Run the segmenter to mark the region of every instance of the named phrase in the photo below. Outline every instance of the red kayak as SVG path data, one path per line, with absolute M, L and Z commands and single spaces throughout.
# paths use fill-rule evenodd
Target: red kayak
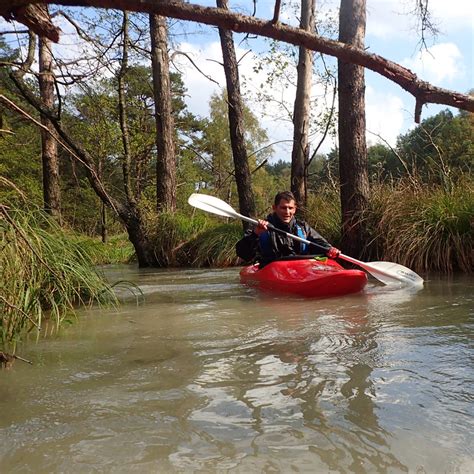
M 340 296 L 361 291 L 367 283 L 367 274 L 360 270 L 345 269 L 335 261 L 327 258 L 323 259 L 316 259 L 301 259 L 279 260 L 266 265 L 260 270 L 258 264 L 244 267 L 240 272 L 240 278 L 241 282 L 251 287 L 280 293 L 293 294 L 306 297 L 327 297 Z

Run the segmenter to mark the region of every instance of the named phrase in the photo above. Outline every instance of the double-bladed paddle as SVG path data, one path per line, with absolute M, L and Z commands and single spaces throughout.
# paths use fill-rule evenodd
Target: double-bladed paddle
M 419 275 L 410 269 L 400 264 L 389 262 L 363 262 L 340 253 L 339 258 L 359 266 L 365 270 L 377 279 L 387 285 L 399 284 L 401 283 L 414 286 L 423 286 L 423 280 Z M 188 199 L 188 203 L 192 206 L 211 213 L 230 218 L 237 218 L 253 224 L 258 225 L 258 221 L 240 214 L 233 209 L 230 205 L 216 197 L 198 193 L 193 193 Z M 321 249 L 322 247 L 308 240 L 286 232 L 273 226 L 270 222 L 267 227 L 272 231 L 286 235 L 288 237 L 306 244 L 312 245 Z

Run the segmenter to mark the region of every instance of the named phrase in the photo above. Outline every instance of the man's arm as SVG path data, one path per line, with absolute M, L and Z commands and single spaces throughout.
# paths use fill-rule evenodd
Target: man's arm
M 268 221 L 259 219 L 256 227 L 251 230 L 250 229 L 246 231 L 244 236 L 236 245 L 236 252 L 239 257 L 245 261 L 249 261 L 254 260 L 257 254 L 259 243 L 259 238 L 262 233 L 267 231 Z
M 305 232 L 307 240 L 313 242 L 322 248 L 320 248 L 313 246 L 313 249 L 320 252 L 325 253 L 331 248 L 331 244 L 324 238 L 314 229 L 305 222 Z
M 322 248 L 318 250 L 323 253 L 327 256 L 333 259 L 337 258 L 341 254 L 340 250 L 334 247 L 315 230 L 311 226 L 307 226 L 308 228 L 307 239 L 319 245 Z

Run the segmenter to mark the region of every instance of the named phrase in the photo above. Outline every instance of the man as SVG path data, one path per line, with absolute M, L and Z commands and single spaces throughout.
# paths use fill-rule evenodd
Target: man
M 261 267 L 274 260 L 286 256 L 310 254 L 322 254 L 334 259 L 341 253 L 338 249 L 332 246 L 317 232 L 304 221 L 296 220 L 295 215 L 297 208 L 295 197 L 290 191 L 284 191 L 277 194 L 272 207 L 273 213 L 268 216 L 266 220 L 258 220 L 258 225 L 253 229 L 246 230 L 244 237 L 236 244 L 237 255 L 245 261 L 259 260 Z M 269 222 L 277 228 L 315 243 L 319 246 L 305 244 L 268 229 Z

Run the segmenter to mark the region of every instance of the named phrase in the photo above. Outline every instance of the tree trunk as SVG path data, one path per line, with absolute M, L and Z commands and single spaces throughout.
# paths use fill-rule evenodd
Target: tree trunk
M 313 59 L 313 52 L 300 45 L 299 50 L 299 57 L 297 69 L 297 84 L 296 95 L 294 105 L 293 122 L 294 126 L 293 143 L 291 166 L 291 189 L 295 196 L 297 201 L 300 206 L 305 206 L 307 195 L 307 180 L 306 180 L 309 155 L 309 128 Z M 302 0 L 301 5 L 301 16 L 300 27 L 306 31 L 313 32 L 315 28 L 315 0 Z
M 240 87 L 238 68 L 234 45 L 232 32 L 223 28 L 219 28 L 219 33 L 221 44 L 226 81 L 228 101 L 228 108 L 230 135 L 234 164 L 236 183 L 239 201 L 239 206 L 240 212 L 244 215 L 251 216 L 255 216 L 255 203 L 245 141 L 244 126 L 243 105 Z M 217 0 L 217 7 L 224 9 L 228 9 L 228 4 L 227 0 Z M 248 223 L 243 223 L 244 229 L 248 228 Z
M 100 219 L 100 225 L 101 239 L 103 243 L 107 243 L 107 219 L 106 204 L 101 200 Z M 98 168 L 98 176 L 101 181 L 103 177 L 103 163 L 102 159 L 99 159 Z M 72 160 L 73 167 L 75 167 L 75 162 L 76 161 Z
M 107 243 L 108 236 L 107 229 L 107 218 L 106 207 L 105 203 L 101 202 L 101 214 L 100 218 L 101 230 L 101 240 L 103 244 Z
M 146 226 L 140 210 L 136 205 L 132 204 L 127 209 L 127 214 L 121 216 L 127 230 L 128 236 L 130 241 L 134 247 L 139 267 L 159 267 L 160 263 L 158 260 L 154 251 L 153 245 L 148 236 Z
M 57 142 L 54 137 L 55 131 L 51 121 L 43 115 L 41 115 L 41 122 L 47 130 L 41 129 L 42 157 L 43 188 L 44 210 L 59 221 L 61 220 L 60 197 L 59 166 L 57 148 Z M 40 36 L 39 41 L 39 82 L 40 96 L 44 106 L 51 110 L 54 108 L 55 87 L 52 66 L 51 40 Z
M 342 223 L 342 250 L 349 255 L 360 257 L 365 244 L 363 226 L 360 221 L 363 211 L 367 208 L 369 193 L 368 168 L 366 142 L 365 107 L 365 91 L 364 68 L 347 62 L 338 61 L 339 122 L 338 126 L 339 140 L 339 157 Z M 360 49 L 364 48 L 366 12 L 366 5 L 365 0 L 341 0 L 339 34 L 339 41 L 350 44 Z
M 176 165 L 174 135 L 174 123 L 172 113 L 171 86 L 170 81 L 167 33 L 166 17 L 151 14 L 149 18 L 150 25 L 153 83 L 155 106 L 157 161 L 156 169 L 157 173 L 156 187 L 157 191 L 157 210 L 174 212 L 176 208 Z
M 129 33 L 129 22 L 128 11 L 123 11 L 122 38 L 123 41 L 122 50 L 121 66 L 117 76 L 118 88 L 118 100 L 119 118 L 123 148 L 122 168 L 123 178 L 123 184 L 126 198 L 129 203 L 135 203 L 135 195 L 132 189 L 131 168 L 131 158 L 130 139 L 127 116 L 127 110 L 125 84 L 125 77 L 127 73 L 128 65 Z

